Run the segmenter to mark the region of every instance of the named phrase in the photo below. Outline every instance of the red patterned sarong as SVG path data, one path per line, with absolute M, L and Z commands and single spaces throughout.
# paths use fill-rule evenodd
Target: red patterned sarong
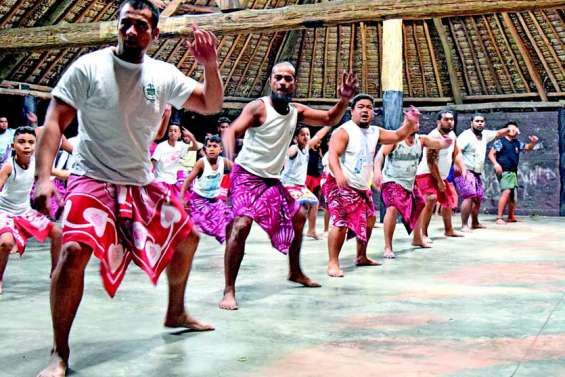
M 320 189 L 321 184 L 322 176 L 317 176 L 319 177 L 307 175 L 306 181 L 305 184 L 306 186 L 311 192 L 316 193 L 316 190 Z
M 402 186 L 394 182 L 387 182 L 382 184 L 381 191 L 383 201 L 386 207 L 395 207 L 398 211 L 403 219 L 403 223 L 409 235 L 415 227 L 418 218 L 425 206 L 425 201 L 420 192 L 419 188 L 414 185 L 413 192 L 408 191 Z
M 438 203 L 444 208 L 455 208 L 457 205 L 457 195 L 452 185 L 447 180 L 443 180 L 445 187 L 445 191 L 443 192 L 439 191 L 437 184 L 435 180 L 431 174 L 416 175 L 416 182 L 415 186 L 417 186 L 421 194 L 425 196 L 432 195 L 436 195 Z
M 4 211 L 0 211 L 0 234 L 9 233 L 13 236 L 20 256 L 24 253 L 28 237 L 33 237 L 41 242 L 45 241 L 54 225 L 49 219 L 48 217 L 33 209 L 30 209 L 21 215 L 12 215 Z
M 200 232 L 216 238 L 219 243 L 223 243 L 226 238 L 226 228 L 233 220 L 233 213 L 225 201 L 218 198 L 211 199 L 203 197 L 193 192 L 192 191 L 190 203 L 190 212 L 192 220 Z
M 365 191 L 354 189 L 350 187 L 344 188 L 339 188 L 334 177 L 326 173 L 326 179 L 322 189 L 327 202 L 327 206 L 333 226 L 347 228 L 352 232 L 348 232 L 348 238 L 355 236 L 362 241 L 367 242 L 367 225 L 369 217 L 375 217 L 376 213 L 373 202 L 370 189 Z
M 170 260 L 178 243 L 187 238 L 192 228 L 192 223 L 175 197 L 173 193 L 160 183 L 154 182 L 142 187 L 117 185 L 103 182 L 84 176 L 71 176 L 68 181 L 66 201 L 63 217 L 63 243 L 74 241 L 90 246 L 100 262 L 100 270 L 104 286 L 109 295 L 113 297 L 125 275 L 128 264 L 132 260 L 146 272 L 154 285 L 157 281 L 159 276 Z
M 253 174 L 236 164 L 233 168 L 231 174 L 231 186 L 230 190 L 233 210 L 236 217 L 248 216 L 259 224 L 268 234 L 274 248 L 286 255 L 294 237 L 292 219 L 296 213 L 300 209 L 300 205 L 293 199 L 278 179 L 263 178 Z

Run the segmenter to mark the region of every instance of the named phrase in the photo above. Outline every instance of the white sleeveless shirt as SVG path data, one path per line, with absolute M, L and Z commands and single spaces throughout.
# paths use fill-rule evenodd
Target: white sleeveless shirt
M 23 169 L 17 164 L 14 159 L 9 159 L 6 163 L 12 165 L 12 172 L 6 181 L 0 193 L 0 210 L 8 213 L 12 215 L 21 215 L 31 209 L 30 200 L 30 195 L 34 181 L 35 171 L 35 160 L 32 156 L 28 169 Z
M 378 143 L 380 131 L 379 127 L 371 126 L 367 128 L 362 128 L 352 121 L 348 121 L 338 128 L 347 131 L 348 137 L 348 143 L 345 152 L 340 158 L 340 163 L 344 174 L 348 181 L 349 185 L 353 188 L 361 190 L 368 190 L 372 174 L 376 146 Z M 334 175 L 330 168 L 330 173 L 333 177 Z
M 288 158 L 285 166 L 283 171 L 281 180 L 284 185 L 300 185 L 304 186 L 306 184 L 307 170 L 309 158 L 309 152 L 307 146 L 304 150 L 300 150 L 297 146 L 297 153 L 294 158 Z
M 203 197 L 212 199 L 218 197 L 220 190 L 220 184 L 224 175 L 224 160 L 222 157 L 218 157 L 217 164 L 217 169 L 213 170 L 211 165 L 206 157 L 202 158 L 204 165 L 203 171 L 200 177 L 196 177 L 192 190 L 199 195 Z
M 398 143 L 392 152 L 386 156 L 384 167 L 382 172 L 383 178 L 382 183 L 394 182 L 400 185 L 407 190 L 411 192 L 413 188 L 417 170 L 422 153 L 422 146 L 419 135 L 415 134 L 413 145 L 408 145 L 404 140 Z
M 262 97 L 261 100 L 265 103 L 266 118 L 265 122 L 261 125 L 257 127 L 252 127 L 246 130 L 243 142 L 243 147 L 236 159 L 235 162 L 251 173 L 264 178 L 271 178 L 280 179 L 281 174 L 289 146 L 295 131 L 298 117 L 298 112 L 293 104 L 289 104 L 289 113 L 285 115 L 279 114 L 270 104 L 269 97 Z
M 453 153 L 455 146 L 456 137 L 455 133 L 452 131 L 447 135 L 453 142 L 448 148 L 439 150 L 438 164 L 440 175 L 442 179 L 446 179 L 448 177 L 451 166 L 453 159 Z M 428 148 L 423 148 L 423 155 L 417 170 L 417 175 L 427 174 L 431 174 L 430 170 L 428 166 L 427 158 Z M 429 132 L 428 136 L 433 137 L 440 138 L 443 136 L 437 128 Z

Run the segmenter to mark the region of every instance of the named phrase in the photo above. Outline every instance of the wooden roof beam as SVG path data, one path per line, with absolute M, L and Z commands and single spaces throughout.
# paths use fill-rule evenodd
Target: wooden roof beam
M 433 21 L 434 26 L 440 38 L 441 45 L 444 51 L 444 54 L 446 58 L 446 62 L 448 70 L 453 97 L 456 104 L 462 104 L 462 94 L 458 84 L 458 80 L 453 60 L 453 53 L 449 45 L 446 32 L 443 24 L 440 18 L 434 18 Z
M 435 17 L 460 16 L 487 13 L 563 7 L 565 0 L 467 0 L 405 0 L 401 2 L 397 0 L 338 0 L 316 4 L 294 5 L 279 8 L 258 10 L 243 10 L 227 14 L 219 13 L 204 15 L 189 15 L 174 17 L 163 17 L 160 27 L 164 39 L 191 36 L 193 22 L 197 22 L 202 28 L 220 34 L 245 34 L 328 26 L 346 23 L 381 20 L 386 18 L 421 19 Z M 0 30 L 0 44 L 3 50 L 19 50 L 79 47 L 112 43 L 116 41 L 117 29 L 115 21 L 91 23 L 55 25 L 37 28 L 17 28 Z

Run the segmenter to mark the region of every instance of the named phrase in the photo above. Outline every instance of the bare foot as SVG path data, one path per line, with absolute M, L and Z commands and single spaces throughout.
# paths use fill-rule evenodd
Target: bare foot
M 497 218 L 496 220 L 496 224 L 499 225 L 504 225 L 507 223 L 501 218 Z
M 228 292 L 224 292 L 224 296 L 222 300 L 220 301 L 219 306 L 220 309 L 229 310 L 238 310 L 238 307 L 234 292 L 232 291 L 226 291 Z
M 344 274 L 342 270 L 340 269 L 339 264 L 328 264 L 327 274 L 331 277 L 344 277 Z
M 316 240 L 320 240 L 321 239 L 321 235 L 320 237 L 317 233 L 308 233 L 307 232 L 306 237 L 312 238 Z
M 187 313 L 184 313 L 179 316 L 175 318 L 176 317 L 169 318 L 168 315 L 163 326 L 171 328 L 186 328 L 195 331 L 211 331 L 215 329 L 212 325 L 201 322 L 193 318 Z
M 463 226 L 461 227 L 461 231 L 467 233 L 471 232 L 471 230 L 468 225 Z
M 385 249 L 385 251 L 383 257 L 387 259 L 394 259 L 395 257 L 395 255 L 392 249 Z
M 367 257 L 357 257 L 355 260 L 356 267 L 357 266 L 379 266 L 382 264 L 378 262 L 371 259 Z
M 414 241 L 411 243 L 412 245 L 420 248 L 432 248 L 432 245 L 428 243 L 424 240 L 420 240 L 422 241 Z
M 302 285 L 306 287 L 313 288 L 317 288 L 321 287 L 321 285 L 303 274 L 299 274 L 294 276 L 293 275 L 289 275 L 288 280 Z
M 520 221 L 515 217 L 510 217 L 507 220 L 507 222 L 515 223 Z
M 64 377 L 66 373 L 67 368 L 67 364 L 63 360 L 57 353 L 53 352 L 47 367 L 38 374 L 37 377 Z
M 472 224 L 472 229 L 483 229 L 487 228 L 486 226 L 480 223 L 476 223 L 478 224 Z
M 429 237 L 426 235 L 424 235 L 424 242 L 428 244 L 432 244 L 433 242 L 433 240 Z
M 453 230 L 450 232 L 445 232 L 444 235 L 448 237 L 463 237 L 465 236 L 461 233 L 457 232 Z

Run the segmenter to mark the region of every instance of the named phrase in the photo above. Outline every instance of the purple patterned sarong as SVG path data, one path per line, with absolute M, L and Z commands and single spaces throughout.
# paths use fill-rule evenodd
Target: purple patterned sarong
M 367 225 L 369 217 L 375 217 L 376 213 L 373 202 L 370 190 L 363 191 L 354 189 L 350 187 L 344 188 L 339 188 L 334 177 L 326 173 L 326 181 L 322 187 L 323 193 L 327 202 L 327 206 L 333 225 L 337 227 L 344 227 L 349 229 L 348 235 L 348 239 L 355 236 L 362 241 L 367 242 Z
M 223 243 L 226 238 L 226 228 L 228 224 L 232 222 L 233 218 L 232 210 L 230 209 L 225 201 L 216 198 L 212 199 L 203 197 L 193 192 L 192 191 L 190 203 L 190 214 L 193 221 L 199 231 L 207 235 L 215 237 L 219 243 Z
M 235 164 L 230 175 L 231 182 L 230 191 L 234 217 L 249 217 L 259 224 L 269 235 L 273 247 L 282 253 L 287 254 L 294 237 L 292 219 L 298 210 L 300 206 L 290 195 L 278 179 L 263 178 L 250 173 L 240 166 Z
M 458 194 L 464 199 L 478 199 L 482 201 L 484 198 L 484 187 L 481 179 L 481 175 L 476 173 L 472 171 L 468 171 L 466 176 L 462 175 L 455 177 L 454 181 Z
M 412 193 L 400 185 L 394 182 L 387 182 L 382 184 L 381 190 L 383 201 L 386 207 L 395 207 L 401 215 L 403 223 L 409 235 L 415 227 L 418 218 L 425 206 L 425 201 L 417 186 L 414 186 Z

